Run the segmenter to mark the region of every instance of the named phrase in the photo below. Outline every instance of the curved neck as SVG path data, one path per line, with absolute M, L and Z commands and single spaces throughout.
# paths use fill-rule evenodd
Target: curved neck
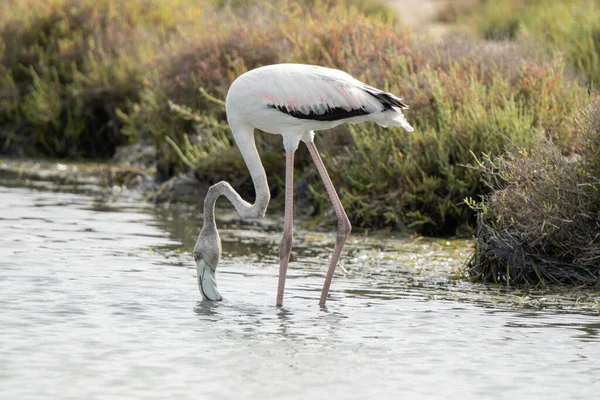
M 270 193 L 265 171 L 259 156 L 254 139 L 254 129 L 249 126 L 230 123 L 236 143 L 238 146 L 252 178 L 256 194 L 256 198 L 253 205 L 244 200 L 233 188 L 229 183 L 222 181 L 210 187 L 205 199 L 204 208 L 204 228 L 206 229 L 210 226 L 215 227 L 215 221 L 214 212 L 216 200 L 222 195 L 226 196 L 227 198 L 234 206 L 239 215 L 244 219 L 260 218 L 264 216 L 270 199 Z

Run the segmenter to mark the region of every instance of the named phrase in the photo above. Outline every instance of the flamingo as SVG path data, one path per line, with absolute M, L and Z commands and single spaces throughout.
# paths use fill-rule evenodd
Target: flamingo
M 283 236 L 280 247 L 280 265 L 276 305 L 282 307 L 286 275 L 292 246 L 293 224 L 293 179 L 294 155 L 301 141 L 306 144 L 330 198 L 338 221 L 336 240 L 319 303 L 321 307 L 325 306 L 330 286 L 343 246 L 351 232 L 351 225 L 314 142 L 314 131 L 329 129 L 346 122 L 353 123 L 371 121 L 383 126 L 400 126 L 409 132 L 414 130 L 400 110 L 409 108 L 398 97 L 365 84 L 342 71 L 318 66 L 298 64 L 275 64 L 261 67 L 248 71 L 234 80 L 226 96 L 226 109 L 227 119 L 235 140 L 250 173 L 256 193 L 255 204 L 248 203 L 236 192 L 228 182 L 222 181 L 210 187 L 205 198 L 204 207 L 204 223 L 194 248 L 194 258 L 197 265 L 197 277 L 199 290 L 204 300 L 215 301 L 223 300 L 217 288 L 216 271 L 221 255 L 221 243 L 215 220 L 215 202 L 221 196 L 225 196 L 233 205 L 242 219 L 252 219 L 264 217 L 270 198 L 266 174 L 255 145 L 254 129 L 282 136 L 286 156 L 285 201 Z

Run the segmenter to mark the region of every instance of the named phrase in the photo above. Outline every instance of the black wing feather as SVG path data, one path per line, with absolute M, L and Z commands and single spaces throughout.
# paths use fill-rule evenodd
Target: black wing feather
M 402 99 L 395 96 L 390 93 L 384 92 L 368 85 L 364 85 L 364 91 L 368 93 L 374 97 L 379 100 L 386 110 L 390 110 L 394 107 L 398 107 L 402 109 L 406 109 L 410 108 L 404 103 L 403 104 Z
M 270 104 L 266 107 L 276 109 L 295 118 L 319 121 L 335 121 L 368 114 L 370 113 L 363 107 L 356 109 L 347 110 L 341 107 L 327 107 L 324 113 L 320 114 L 316 113 L 312 110 L 307 113 L 301 111 L 297 109 L 290 109 L 285 106 Z

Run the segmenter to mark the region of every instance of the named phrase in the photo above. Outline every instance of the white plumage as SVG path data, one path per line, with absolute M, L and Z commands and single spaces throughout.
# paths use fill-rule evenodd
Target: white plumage
M 198 270 L 198 285 L 203 298 L 209 300 L 222 300 L 217 288 L 215 275 L 221 252 L 221 246 L 214 216 L 214 209 L 217 198 L 223 195 L 231 201 L 242 218 L 258 218 L 264 216 L 270 197 L 266 175 L 254 143 L 254 128 L 270 133 L 282 135 L 286 154 L 286 187 L 284 231 L 280 251 L 280 270 L 277 303 L 278 307 L 282 304 L 286 272 L 292 245 L 293 217 L 293 170 L 294 154 L 301 140 L 305 142 L 322 178 L 338 220 L 338 229 L 335 246 L 319 304 L 324 306 L 336 265 L 344 243 L 351 230 L 349 221 L 324 166 L 314 142 L 314 131 L 329 129 L 346 122 L 353 123 L 371 121 L 383 126 L 400 126 L 409 131 L 413 130 L 401 111 L 408 108 L 398 97 L 365 84 L 342 71 L 316 66 L 297 64 L 278 64 L 266 66 L 249 71 L 237 78 L 230 87 L 226 101 L 227 118 L 235 139 L 252 177 L 256 193 L 256 199 L 254 205 L 244 201 L 227 182 L 220 182 L 209 189 L 204 206 L 204 225 L 196 243 L 194 254 Z
M 254 69 L 238 77 L 232 84 L 227 96 L 227 114 L 229 119 L 234 110 L 242 113 L 250 124 L 265 132 L 283 135 L 287 150 L 297 149 L 298 142 L 291 141 L 292 148 L 288 148 L 286 136 L 297 137 L 308 131 L 323 130 L 329 129 L 346 122 L 354 123 L 372 121 L 384 126 L 401 126 L 410 131 L 414 130 L 406 120 L 401 110 L 406 107 L 399 98 L 374 88 L 355 79 L 351 75 L 338 70 L 317 66 L 297 64 L 277 64 Z M 340 113 L 328 121 L 318 117 L 326 115 L 332 109 L 339 109 Z M 376 95 L 387 96 L 388 104 L 383 103 Z M 288 112 L 297 115 L 305 115 L 305 119 L 295 117 Z M 353 110 L 361 113 L 361 115 L 352 115 Z M 307 117 L 312 114 L 317 118 Z M 398 105 L 392 104 L 397 101 Z

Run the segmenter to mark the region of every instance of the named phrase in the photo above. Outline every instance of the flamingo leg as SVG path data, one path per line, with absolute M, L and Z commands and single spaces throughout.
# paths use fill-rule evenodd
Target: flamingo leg
M 319 173 L 322 179 L 333 206 L 338 222 L 337 234 L 333 253 L 324 284 L 319 304 L 322 308 L 325 306 L 328 294 L 333 277 L 343 246 L 351 231 L 351 225 L 345 211 L 333 185 L 314 142 L 308 142 L 307 146 Z
M 294 184 L 293 180 L 294 176 L 294 157 L 295 151 L 286 151 L 286 169 L 285 192 L 285 207 L 284 218 L 283 237 L 280 246 L 280 267 L 278 287 L 276 306 L 280 307 L 283 303 L 283 298 L 288 264 L 292 247 L 293 235 L 293 188 Z

